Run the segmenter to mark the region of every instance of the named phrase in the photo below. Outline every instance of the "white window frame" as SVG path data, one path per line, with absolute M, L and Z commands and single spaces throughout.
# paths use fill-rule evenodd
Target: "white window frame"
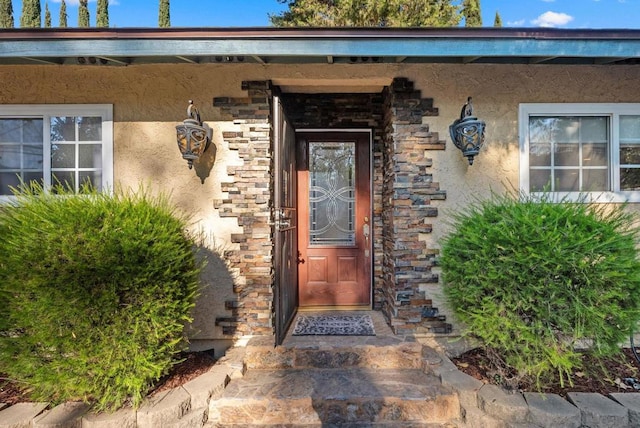
M 529 137 L 529 117 L 534 116 L 604 116 L 609 118 L 609 176 L 611 190 L 599 192 L 550 192 L 546 195 L 554 200 L 594 202 L 612 202 L 616 203 L 627 202 L 635 203 L 640 202 L 640 191 L 620 191 L 620 171 L 619 136 L 620 116 L 631 115 L 640 115 L 640 104 L 636 103 L 521 103 L 519 107 L 520 183 L 520 190 L 523 194 L 533 196 L 543 196 L 543 192 L 530 192 L 529 170 L 530 166 L 529 161 L 530 144 Z
M 60 116 L 98 116 L 102 118 L 102 177 L 101 186 L 103 192 L 112 192 L 113 188 L 113 104 L 35 104 L 31 105 L 19 104 L 1 104 L 0 109 L 0 118 L 30 118 L 43 119 L 43 176 L 45 189 L 51 186 L 51 139 L 50 135 L 51 117 Z M 0 202 L 10 201 L 16 197 L 9 195 L 0 195 Z

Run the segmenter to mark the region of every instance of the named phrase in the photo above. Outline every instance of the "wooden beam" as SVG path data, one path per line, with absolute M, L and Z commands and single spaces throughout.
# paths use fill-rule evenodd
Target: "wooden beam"
M 193 60 L 184 56 L 176 55 L 176 59 L 177 58 L 182 61 L 193 64 L 198 64 L 199 62 L 195 60 Z
M 481 56 L 468 56 L 462 58 L 462 63 L 465 64 L 472 63 L 481 58 Z
M 116 63 L 122 65 L 129 65 L 129 63 L 124 61 L 119 60 L 109 57 L 103 57 L 101 56 L 97 58 L 103 59 L 110 62 Z
M 53 60 L 47 60 L 38 58 L 28 57 L 23 57 L 22 59 L 35 62 L 41 64 L 49 64 L 58 65 L 62 64 L 63 60 L 57 61 L 57 62 Z
M 546 57 L 538 57 L 532 58 L 529 60 L 529 64 L 541 64 L 546 62 L 551 61 L 558 58 L 557 56 L 550 56 Z
M 594 64 L 599 65 L 604 65 L 626 60 L 630 59 L 632 58 L 626 57 L 618 57 L 614 58 L 597 58 L 594 60 Z

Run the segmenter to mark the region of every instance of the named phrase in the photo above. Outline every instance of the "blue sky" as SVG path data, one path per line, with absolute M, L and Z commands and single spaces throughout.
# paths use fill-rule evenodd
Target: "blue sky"
M 640 0 L 480 0 L 484 25 L 492 26 L 496 11 L 500 13 L 504 26 L 529 27 L 584 28 L 640 28 Z M 277 14 L 286 8 L 276 0 L 172 0 L 171 5 L 171 22 L 173 27 L 224 27 L 269 26 L 268 14 Z M 110 27 L 157 27 L 158 0 L 110 0 Z M 77 0 L 66 0 L 70 27 L 77 24 Z M 53 26 L 57 26 L 60 0 L 46 0 L 52 13 Z M 14 15 L 18 26 L 22 1 L 13 0 Z M 95 25 L 95 14 L 96 0 L 89 0 L 91 19 L 91 26 Z

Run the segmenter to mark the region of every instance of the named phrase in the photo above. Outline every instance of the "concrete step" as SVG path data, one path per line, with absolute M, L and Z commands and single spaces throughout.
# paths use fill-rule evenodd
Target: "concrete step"
M 255 369 L 247 371 L 245 377 L 231 382 L 220 398 L 210 402 L 209 421 L 213 426 L 252 426 L 285 424 L 289 426 L 310 425 L 327 426 L 348 424 L 354 426 L 364 425 L 391 426 L 442 426 L 460 417 L 460 407 L 457 395 L 442 385 L 437 377 L 425 373 L 419 369 L 366 369 L 357 367 L 346 369 L 330 368 L 320 369 L 316 368 L 268 370 Z
M 355 339 L 346 343 L 341 340 L 320 342 L 303 343 L 299 342 L 294 346 L 279 346 L 274 348 L 272 339 L 255 338 L 248 343 L 244 359 L 247 369 L 326 368 L 370 368 L 391 369 L 395 368 L 406 369 L 423 369 L 423 346 L 416 342 L 405 342 L 392 338 L 373 338 L 359 342 Z

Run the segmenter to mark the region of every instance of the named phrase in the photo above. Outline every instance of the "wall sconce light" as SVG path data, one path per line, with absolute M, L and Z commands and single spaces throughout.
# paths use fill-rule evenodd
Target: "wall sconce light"
M 455 120 L 449 128 L 450 135 L 456 147 L 462 151 L 463 156 L 468 157 L 469 165 L 473 165 L 474 156 L 478 155 L 480 149 L 484 143 L 485 137 L 485 129 L 486 125 L 484 121 L 478 120 L 473 114 L 472 98 L 469 97 L 466 104 L 462 108 L 460 118 Z
M 176 126 L 177 138 L 178 147 L 182 155 L 188 162 L 189 169 L 193 168 L 193 161 L 198 159 L 209 146 L 212 136 L 212 129 L 207 125 L 202 123 L 199 113 L 192 100 L 189 100 L 189 104 L 187 110 L 187 114 L 188 118 L 184 120 L 182 124 Z

